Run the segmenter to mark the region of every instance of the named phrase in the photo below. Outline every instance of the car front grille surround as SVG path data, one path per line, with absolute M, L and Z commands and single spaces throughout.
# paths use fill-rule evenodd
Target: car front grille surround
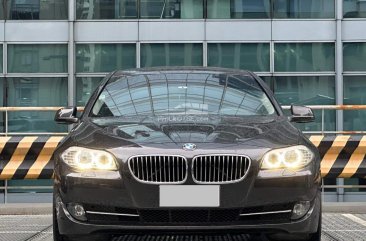
M 199 184 L 225 184 L 238 182 L 244 179 L 250 169 L 251 161 L 249 157 L 242 155 L 221 154 L 219 155 L 197 155 L 192 159 L 191 168 L 192 179 Z M 177 155 L 139 155 L 130 157 L 128 161 L 129 168 L 134 178 L 140 182 L 151 184 L 182 184 L 188 179 L 188 162 L 185 157 Z

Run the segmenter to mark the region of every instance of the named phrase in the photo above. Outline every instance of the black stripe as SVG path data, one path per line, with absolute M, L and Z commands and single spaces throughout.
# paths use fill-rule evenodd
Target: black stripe
M 323 159 L 324 155 L 325 155 L 332 145 L 336 137 L 337 136 L 325 136 L 322 140 L 318 147 L 318 148 L 320 155 L 321 159 Z
M 33 164 L 34 164 L 49 137 L 38 137 L 32 144 L 25 157 L 23 161 L 14 174 L 12 178 L 13 179 L 24 179 L 24 178 Z
M 23 138 L 24 137 L 15 136 L 13 137 L 11 137 L 6 143 L 1 153 L 0 154 L 0 173 L 2 172 L 4 168 L 7 164 L 13 155 L 19 143 Z
M 358 146 L 362 137 L 363 136 L 352 136 L 347 142 L 345 146 L 340 153 L 337 158 L 326 177 L 331 178 L 337 178 L 343 171 L 353 153 Z
M 51 156 L 50 160 L 43 169 L 40 174 L 38 178 L 39 179 L 51 179 L 53 175 L 54 171 L 54 163 L 53 156 Z M 59 146 L 61 142 L 59 142 L 58 144 Z

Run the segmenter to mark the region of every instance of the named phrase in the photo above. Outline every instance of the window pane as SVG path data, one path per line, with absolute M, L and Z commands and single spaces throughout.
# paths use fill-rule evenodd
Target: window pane
M 5 91 L 6 91 L 4 87 L 5 87 L 4 80 L 4 78 L 0 78 L 0 107 L 3 107 L 4 106 L 4 102 L 3 99 L 5 95 Z M 0 132 L 4 132 L 5 128 L 3 127 L 5 127 L 4 118 L 4 112 L 0 112 Z
M 5 19 L 4 16 L 5 16 L 4 13 L 4 9 L 2 5 L 0 5 L 0 20 L 4 20 Z
M 34 78 L 18 77 L 16 78 L 7 78 L 8 84 L 8 97 L 7 101 L 9 106 L 29 107 L 46 106 L 67 106 L 67 78 Z M 30 112 L 23 111 L 19 112 L 9 112 L 9 131 L 14 132 L 63 132 L 67 131 L 67 126 L 63 125 L 57 125 L 53 120 L 55 112 L 53 111 L 49 112 L 31 111 Z
M 274 12 L 274 18 L 335 18 L 335 0 L 273 0 Z
M 344 76 L 344 104 L 351 105 L 366 105 L 366 97 L 365 93 L 366 87 L 366 76 Z M 344 129 L 347 130 L 356 130 L 354 131 L 366 130 L 365 120 L 366 118 L 366 110 L 351 110 L 347 111 L 344 111 Z
M 66 44 L 57 44 L 53 45 L 49 44 L 30 44 L 14 45 L 10 44 L 12 45 L 8 45 L 8 72 L 13 73 L 66 73 L 68 68 L 67 56 L 68 56 L 67 52 L 68 50 Z
M 270 14 L 270 1 L 266 0 L 211 0 L 207 0 L 207 18 L 216 19 L 229 19 L 234 18 L 232 19 L 249 18 L 269 18 Z
M 76 44 L 76 71 L 80 73 L 81 72 L 110 72 L 119 69 L 136 68 L 136 44 Z
M 251 71 L 270 72 L 270 49 L 269 44 L 265 43 L 250 43 L 242 44 L 238 43 L 234 44 L 228 43 L 215 43 L 211 44 L 208 44 L 208 66 L 214 66 L 232 68 L 242 69 L 246 69 Z
M 275 46 L 275 56 L 274 54 L 275 71 L 280 72 L 304 72 L 335 71 L 335 48 L 334 43 L 276 43 Z
M 343 43 L 344 64 L 344 71 L 366 71 L 366 43 Z
M 141 44 L 141 67 L 164 66 L 202 66 L 203 62 L 203 55 L 202 44 L 195 44 L 189 43 L 183 44 L 172 44 Z
M 116 0 L 112 1 L 98 0 L 76 0 L 76 15 L 77 19 L 120 19 L 137 18 L 137 0 Z
M 366 18 L 366 3 L 365 1 L 357 0 L 344 0 L 343 5 L 343 10 L 345 19 L 346 18 Z
M 0 45 L 0 73 L 3 73 L 3 45 Z
M 27 1 L 21 0 L 8 0 L 8 19 L 17 20 L 30 20 L 28 19 L 37 20 L 57 20 L 68 19 L 68 0 L 25 0 Z
M 276 98 L 281 105 L 335 105 L 335 76 L 294 76 L 288 77 L 282 76 L 280 77 L 274 77 L 274 91 Z M 321 131 L 321 111 L 315 110 L 314 113 L 316 118 L 315 122 L 304 124 L 297 124 L 302 130 L 311 131 Z M 335 111 L 325 111 L 325 130 L 335 130 Z
M 79 106 L 83 106 L 88 102 L 89 98 L 94 91 L 98 86 L 102 80 L 104 78 L 102 77 L 80 77 L 76 78 L 76 105 Z
M 159 19 L 163 18 L 184 19 L 198 19 L 203 18 L 203 0 L 140 0 L 140 18 L 155 18 Z

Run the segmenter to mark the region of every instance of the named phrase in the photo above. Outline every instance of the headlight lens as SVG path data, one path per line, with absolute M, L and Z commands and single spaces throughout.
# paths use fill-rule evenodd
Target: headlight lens
M 105 151 L 96 150 L 79 147 L 70 147 L 62 153 L 61 157 L 62 157 L 63 161 L 71 167 L 81 170 L 117 170 L 117 167 L 115 159 L 113 155 Z
M 313 152 L 309 150 L 306 146 L 298 145 L 300 146 L 294 146 L 292 147 L 273 150 L 266 153 L 263 158 L 261 169 L 296 169 L 301 168 L 306 166 L 310 163 L 314 156 Z

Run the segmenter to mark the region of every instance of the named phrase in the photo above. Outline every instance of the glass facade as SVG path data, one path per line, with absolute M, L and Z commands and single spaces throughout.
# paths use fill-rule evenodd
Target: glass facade
M 208 66 L 212 66 L 232 68 L 243 69 L 249 69 L 253 71 L 260 72 L 270 72 L 270 47 L 269 43 L 208 43 Z
M 335 47 L 334 43 L 276 43 L 274 50 L 275 52 L 274 57 L 275 67 L 275 71 L 280 72 L 330 72 L 328 71 L 335 72 Z
M 149 44 L 141 44 L 141 67 L 167 66 L 203 66 L 203 53 L 202 44 L 196 43 L 179 43 Z
M 276 76 L 274 79 L 274 92 L 278 101 L 282 105 L 335 105 L 335 76 L 329 76 Z M 322 114 L 320 110 L 313 110 L 317 120 L 313 122 L 305 124 L 298 124 L 298 127 L 306 131 L 317 131 L 322 130 Z M 323 130 L 335 130 L 335 111 L 326 110 L 324 114 L 325 125 Z
M 271 5 L 269 0 L 207 0 L 207 18 L 212 19 L 242 19 L 255 18 L 253 19 L 260 18 L 269 18 L 271 10 Z
M 343 10 L 344 18 L 366 18 L 366 2 L 361 0 L 343 0 Z
M 7 19 L 12 20 L 64 20 L 68 19 L 68 0 L 7 0 Z
M 98 86 L 102 80 L 104 78 L 102 77 L 77 77 L 76 80 L 76 105 L 79 106 L 83 106 L 88 102 L 89 98 L 94 91 Z
M 366 75 L 362 76 L 344 76 L 344 104 L 351 105 L 366 105 Z M 345 111 L 344 116 L 344 130 L 362 130 L 366 131 L 366 127 L 365 123 L 366 117 L 366 110 L 353 111 L 349 110 L 350 111 Z
M 76 44 L 76 72 L 79 73 L 104 72 L 110 72 L 119 69 L 136 68 L 136 44 Z
M 7 61 L 9 73 L 67 73 L 68 69 L 68 48 L 66 44 L 10 44 L 6 47 L 8 47 L 8 61 Z
M 203 0 L 140 0 L 140 18 L 157 19 L 198 19 L 203 18 Z
M 60 78 L 54 77 L 50 78 L 42 77 L 37 78 L 33 77 L 14 77 L 10 78 L 7 78 L 7 99 L 6 97 L 7 106 L 22 107 L 63 106 L 67 106 L 67 82 L 67 78 Z M 32 111 L 29 112 L 23 111 L 17 112 L 9 112 L 9 132 L 63 132 L 67 131 L 67 127 L 62 125 L 58 125 L 53 121 L 54 113 L 50 112 Z
M 79 19 L 130 19 L 137 18 L 137 0 L 115 0 L 111 1 L 99 0 L 76 0 L 76 18 Z
M 335 0 L 273 0 L 273 14 L 274 18 L 283 18 L 285 19 L 290 18 L 309 19 L 307 18 L 320 19 L 335 18 Z
M 344 71 L 366 71 L 366 42 L 362 43 L 354 43 L 356 42 L 350 43 L 347 42 L 343 44 L 344 65 Z

